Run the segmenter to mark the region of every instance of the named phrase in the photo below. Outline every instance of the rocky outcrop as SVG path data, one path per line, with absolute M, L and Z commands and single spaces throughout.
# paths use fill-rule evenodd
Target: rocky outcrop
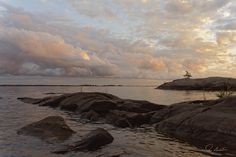
M 37 104 L 41 106 L 47 106 L 73 112 L 76 114 L 80 114 L 82 118 L 85 118 L 92 121 L 103 120 L 109 123 L 119 127 L 137 127 L 143 124 L 149 123 L 152 115 L 153 111 L 157 111 L 165 107 L 164 105 L 160 105 L 151 103 L 147 101 L 121 99 L 117 97 L 110 94 L 102 93 L 83 93 L 79 92 L 81 93 L 65 94 L 60 96 L 48 97 L 40 99 L 24 98 L 17 98 L 23 102 Z
M 72 145 L 67 146 L 67 147 L 60 150 L 53 152 L 59 154 L 64 154 L 68 152 L 75 151 L 94 151 L 102 147 L 103 146 L 107 145 L 113 142 L 114 139 L 110 133 L 109 133 L 105 130 L 101 128 L 99 128 L 97 129 L 92 131 L 83 137 L 81 141 L 76 142 Z
M 228 90 L 232 90 L 236 91 L 236 79 L 231 78 L 215 77 L 211 77 L 207 78 L 191 79 L 187 78 L 175 80 L 171 82 L 167 82 L 157 87 L 158 89 L 175 90 L 202 90 L 209 91 Z
M 25 126 L 17 131 L 18 134 L 23 135 L 34 136 L 44 140 L 47 140 L 51 138 L 56 138 L 60 140 L 64 140 L 70 137 L 76 131 L 74 131 L 67 125 L 62 117 L 58 116 L 49 116 L 37 122 L 35 122 L 26 126 Z
M 223 98 L 223 99 L 208 101 L 199 101 L 187 102 L 176 104 L 162 110 L 156 112 L 152 117 L 151 122 L 156 124 L 156 130 L 165 134 L 176 137 L 197 145 L 204 148 L 208 144 L 213 144 L 219 148 L 231 148 L 236 149 L 236 97 Z
M 68 105 L 69 110 L 75 114 L 80 114 L 82 118 L 85 118 L 92 121 L 100 120 L 118 127 L 139 127 L 144 124 L 154 124 L 157 131 L 192 143 L 197 145 L 198 144 L 203 147 L 208 144 L 215 144 L 221 148 L 231 148 L 236 149 L 236 97 L 229 97 L 216 100 L 184 102 L 167 106 L 159 105 L 144 101 L 129 100 L 121 99 L 113 95 L 102 93 L 76 93 L 72 94 L 67 94 L 59 96 L 43 98 L 44 99 L 35 99 L 38 101 L 33 101 L 33 99 L 20 99 L 26 102 L 33 102 L 39 105 L 44 106 L 56 107 L 59 109 L 64 109 Z M 87 142 L 79 142 L 78 145 L 70 146 L 65 150 L 86 150 L 85 143 Z

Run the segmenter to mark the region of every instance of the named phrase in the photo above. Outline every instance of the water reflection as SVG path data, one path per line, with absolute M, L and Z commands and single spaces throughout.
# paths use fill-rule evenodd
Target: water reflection
M 78 153 L 70 153 L 64 156 L 72 157 L 81 156 L 91 157 L 123 154 L 123 156 L 147 156 L 154 157 L 158 156 L 169 157 L 177 156 L 186 157 L 202 157 L 209 156 L 204 151 L 182 142 L 175 139 L 169 138 L 155 132 L 154 127 L 134 129 L 122 129 L 116 128 L 110 125 L 97 123 L 91 124 L 81 121 L 77 116 L 73 115 L 46 107 L 40 107 L 36 105 L 27 104 L 17 101 L 17 97 L 44 97 L 56 93 L 69 93 L 82 91 L 91 92 L 107 92 L 126 99 L 138 99 L 147 100 L 156 103 L 169 105 L 170 104 L 182 101 L 186 101 L 199 99 L 203 99 L 203 95 L 202 92 L 194 91 L 178 91 L 158 90 L 154 88 L 157 81 L 155 80 L 149 81 L 140 80 L 136 81 L 129 81 L 128 84 L 146 84 L 154 86 L 143 87 L 139 86 L 135 87 L 121 87 L 117 86 L 113 87 L 72 87 L 74 86 L 66 87 L 55 86 L 39 87 L 30 86 L 26 87 L 0 87 L 0 108 L 0 117 L 1 121 L 0 126 L 0 157 L 42 157 L 40 156 L 54 157 L 58 156 L 51 153 L 50 152 L 61 147 L 61 143 L 52 144 L 46 143 L 36 138 L 25 136 L 18 136 L 15 131 L 21 127 L 49 116 L 60 115 L 64 117 L 71 128 L 78 132 L 75 135 L 63 144 L 71 143 L 78 140 L 89 131 L 99 127 L 107 129 L 115 138 L 114 142 L 108 146 L 102 149 L 92 153 L 76 152 Z M 206 93 L 207 100 L 215 98 L 215 93 Z M 124 83 L 124 80 L 120 80 L 115 83 L 120 84 Z M 104 84 L 104 80 L 98 80 L 99 84 Z M 107 83 L 113 84 L 108 79 Z M 72 83 L 77 82 L 72 79 Z M 31 80 L 31 84 L 36 82 Z M 61 82 L 56 80 L 56 83 Z M 47 82 L 51 83 L 50 80 Z

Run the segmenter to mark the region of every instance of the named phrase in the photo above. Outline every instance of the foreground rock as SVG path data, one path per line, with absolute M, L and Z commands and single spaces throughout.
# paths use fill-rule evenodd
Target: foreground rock
M 75 114 L 80 114 L 82 118 L 85 118 L 93 121 L 102 120 L 105 122 L 112 124 L 118 127 L 138 127 L 144 124 L 156 124 L 156 131 L 187 141 L 204 148 L 208 144 L 213 144 L 220 148 L 227 148 L 236 150 L 236 97 L 230 97 L 217 100 L 184 102 L 167 106 L 159 105 L 144 101 L 128 100 L 121 99 L 112 95 L 103 93 L 75 93 L 73 94 L 67 94 L 59 96 L 45 98 L 36 100 L 24 98 L 24 102 L 28 102 L 30 101 L 42 106 L 46 106 L 55 107 L 61 109 L 66 109 Z M 67 148 L 63 151 L 80 150 L 86 150 L 88 144 L 84 141 Z
M 187 78 L 175 80 L 174 81 L 165 83 L 157 87 L 158 89 L 177 90 L 200 90 L 213 91 L 224 90 L 222 89 L 229 90 L 236 90 L 236 79 L 231 78 L 215 77 L 211 77 L 207 78 L 191 79 L 189 79 Z
M 63 118 L 58 116 L 49 116 L 51 117 L 47 117 L 44 119 L 39 121 L 28 125 L 24 127 L 17 131 L 18 134 L 23 135 L 34 136 L 44 140 L 49 140 L 47 139 L 55 138 L 59 140 L 64 140 L 70 137 L 75 132 L 71 129 L 69 127 L 65 122 Z
M 223 99 L 208 101 L 198 101 L 188 102 L 176 104 L 162 110 L 156 112 L 152 117 L 151 122 L 157 124 L 156 130 L 165 134 L 179 138 L 194 144 L 203 148 L 212 143 L 215 146 L 212 148 L 217 148 L 219 149 L 224 148 L 234 150 L 236 150 L 236 97 L 223 98 Z
M 107 145 L 113 142 L 114 139 L 110 133 L 109 133 L 105 130 L 101 128 L 99 128 L 97 129 L 92 131 L 83 137 L 82 140 L 77 142 L 72 145 L 70 145 L 63 149 L 61 150 L 53 152 L 59 154 L 64 154 L 73 151 L 94 151 L 102 147 L 103 146 Z
M 76 114 L 80 114 L 82 118 L 88 119 L 92 121 L 103 120 L 109 123 L 119 127 L 137 127 L 143 124 L 149 123 L 152 115 L 154 111 L 157 111 L 164 108 L 166 106 L 151 103 L 146 101 L 133 100 L 121 99 L 117 97 L 110 94 L 102 93 L 87 93 L 81 93 L 65 94 L 60 96 L 48 97 L 40 99 L 26 98 L 17 98 L 26 103 L 37 104 L 41 106 L 47 106 L 55 108 L 58 108 L 62 110 L 66 110 L 72 112 Z

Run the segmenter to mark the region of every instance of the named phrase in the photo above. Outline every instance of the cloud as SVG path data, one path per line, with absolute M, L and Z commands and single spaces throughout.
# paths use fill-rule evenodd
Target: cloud
M 226 47 L 232 44 L 235 44 L 236 42 L 236 32 L 221 32 L 217 33 L 217 43 L 221 46 L 226 46 Z
M 62 0 L 61 4 L 51 1 L 49 6 L 49 1 L 41 1 L 42 11 L 35 11 L 30 8 L 32 1 L 27 5 L 19 7 L 15 7 L 11 2 L 5 3 L 1 2 L 0 15 L 0 74 L 28 75 L 87 76 L 129 77 L 166 78 L 182 76 L 182 74 L 185 70 L 189 70 L 196 76 L 208 76 L 225 74 L 225 69 L 235 70 L 234 66 L 235 58 L 233 57 L 235 50 L 234 13 L 235 3 L 228 0 L 223 1 L 219 0 L 168 0 L 164 1 L 160 0 L 97 0 L 99 1 L 85 0 L 78 1 L 72 0 Z M 232 72 L 226 74 L 232 76 Z M 27 2 L 23 0 L 22 4 Z
M 0 66 L 2 70 L 2 73 L 23 74 L 29 74 L 68 75 L 84 75 L 99 76 L 103 74 L 111 75 L 110 65 L 97 59 L 96 57 L 91 56 L 85 51 L 78 47 L 75 47 L 65 42 L 62 38 L 58 36 L 54 36 L 48 33 L 28 31 L 23 29 L 7 28 L 3 28 L 0 32 L 0 38 L 1 36 L 0 45 L 1 45 L 0 49 L 1 59 Z M 98 69 L 102 66 L 104 71 L 102 74 L 99 70 L 95 70 L 97 65 Z M 8 67 L 9 62 L 11 66 Z
M 111 20 L 118 17 L 117 16 L 116 14 L 111 8 L 111 6 L 110 6 L 108 1 L 106 0 L 98 0 L 94 1 L 82 0 L 79 1 L 75 0 L 68 0 L 69 3 L 77 12 L 87 16 L 91 18 L 106 18 Z

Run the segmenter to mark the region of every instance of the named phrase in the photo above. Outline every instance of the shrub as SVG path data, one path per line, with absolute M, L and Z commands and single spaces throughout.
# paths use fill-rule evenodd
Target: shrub
M 231 89 L 231 87 L 227 81 L 225 84 L 224 82 L 224 89 L 220 91 L 215 95 L 219 98 L 221 98 L 228 97 L 234 94 L 234 93 Z
M 221 91 L 215 95 L 219 98 L 221 98 L 228 97 L 232 95 L 233 93 L 233 91 Z

